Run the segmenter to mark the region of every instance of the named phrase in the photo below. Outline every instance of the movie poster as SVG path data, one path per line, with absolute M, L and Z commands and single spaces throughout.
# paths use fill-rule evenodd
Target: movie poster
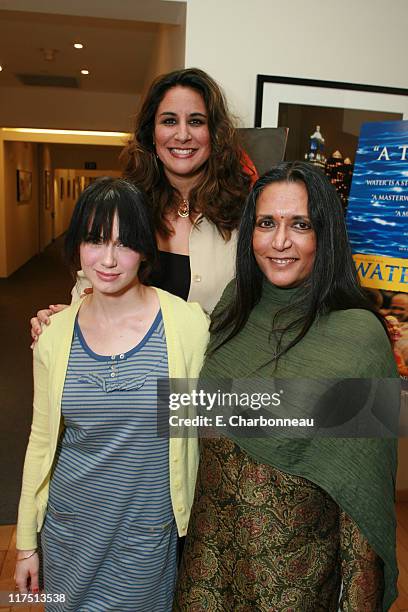
M 408 377 L 408 121 L 391 121 L 393 122 L 366 123 L 362 125 L 356 157 L 347 215 L 347 224 L 353 255 L 362 284 L 370 290 L 370 296 L 380 312 L 387 316 L 395 341 L 395 354 L 400 374 L 404 377 Z

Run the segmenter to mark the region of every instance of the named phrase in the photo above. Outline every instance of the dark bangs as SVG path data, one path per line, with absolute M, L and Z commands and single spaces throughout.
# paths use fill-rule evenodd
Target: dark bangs
M 116 213 L 118 218 L 119 232 L 119 240 L 124 246 L 142 254 L 145 260 L 140 267 L 139 278 L 144 283 L 157 259 L 155 235 L 149 209 L 144 196 L 140 190 L 124 179 L 115 179 L 108 177 L 103 177 L 94 182 L 83 191 L 74 209 L 70 224 L 65 237 L 65 258 L 72 271 L 76 272 L 80 267 L 79 249 L 82 242 L 107 242 L 111 240 L 114 220 Z

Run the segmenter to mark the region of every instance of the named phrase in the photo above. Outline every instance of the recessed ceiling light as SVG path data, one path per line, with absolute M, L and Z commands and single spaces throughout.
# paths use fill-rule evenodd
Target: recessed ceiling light
M 74 43 L 74 48 L 78 49 L 82 49 L 84 45 L 81 43 Z
M 3 69 L 3 68 L 0 64 L 0 73 Z
M 85 75 L 89 75 L 89 70 L 85 69 L 82 69 L 81 72 L 81 74 Z

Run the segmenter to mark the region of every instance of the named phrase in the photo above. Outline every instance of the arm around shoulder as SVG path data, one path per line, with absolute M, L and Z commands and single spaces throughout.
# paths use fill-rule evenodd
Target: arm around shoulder
M 71 292 L 71 303 L 75 303 L 75 302 L 79 301 L 84 292 L 84 290 L 90 288 L 91 284 L 87 277 L 84 274 L 82 270 L 77 272 L 76 282 Z

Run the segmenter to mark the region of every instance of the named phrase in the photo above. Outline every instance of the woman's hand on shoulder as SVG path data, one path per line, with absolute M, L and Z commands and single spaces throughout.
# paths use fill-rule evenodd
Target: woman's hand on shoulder
M 31 334 L 33 341 L 31 348 L 33 348 L 38 339 L 42 332 L 42 324 L 48 325 L 50 324 L 52 315 L 61 311 L 68 307 L 68 305 L 62 304 L 54 304 L 56 305 L 51 305 L 46 309 L 38 310 L 37 315 L 30 320 L 31 328 Z
M 33 593 L 37 593 L 39 589 L 38 575 L 39 573 L 39 560 L 38 553 L 34 550 L 29 551 L 18 551 L 17 555 L 16 566 L 14 577 L 16 585 L 20 593 L 26 593 L 30 590 Z

